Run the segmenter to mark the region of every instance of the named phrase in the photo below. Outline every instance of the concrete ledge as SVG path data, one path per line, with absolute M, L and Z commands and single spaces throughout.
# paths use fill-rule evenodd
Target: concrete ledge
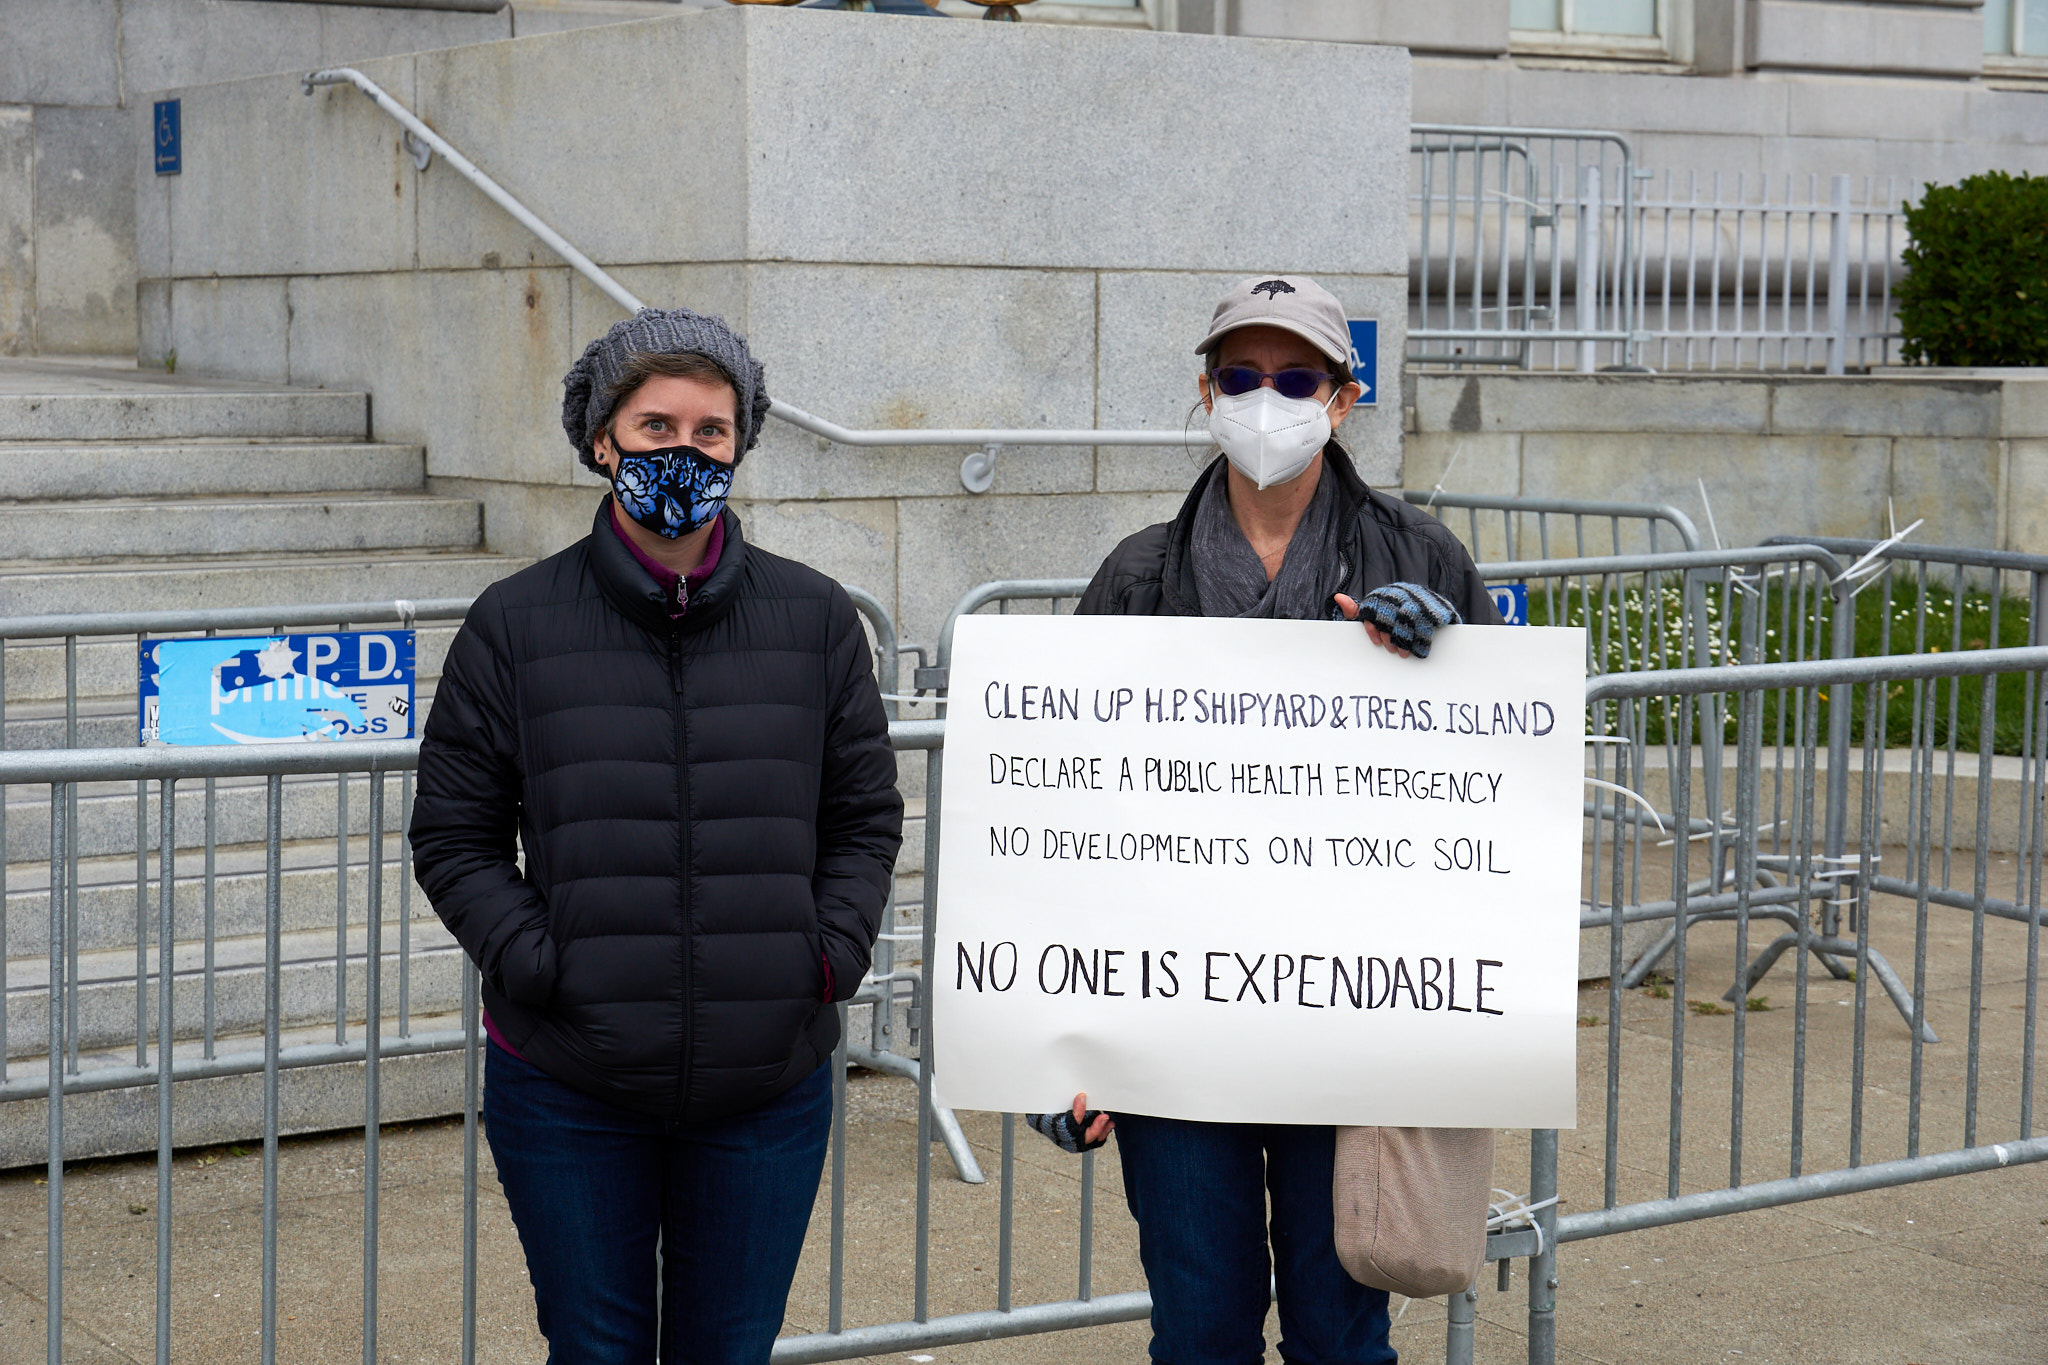
M 1945 818 L 1952 811 L 1953 848 L 1974 853 L 1979 764 L 1976 753 L 1957 753 L 1953 783 L 1947 778 L 1947 751 L 1938 748 L 1934 755 L 1932 823 L 1934 863 L 1938 877 Z M 1992 761 L 1988 854 L 2010 855 L 2019 851 L 2024 820 L 2023 759 L 1997 755 Z M 1879 844 L 1887 848 L 1902 847 L 1913 830 L 1913 750 L 1891 749 L 1885 752 L 1880 779 Z M 1772 750 L 1765 748 L 1763 784 L 1759 792 L 1759 823 L 1768 826 L 1782 818 L 1787 842 L 1800 797 L 1789 754 L 1782 791 L 1778 787 Z M 1661 811 L 1671 812 L 1671 784 L 1663 749 L 1647 753 L 1642 795 Z M 1847 810 L 1853 834 L 1862 816 L 1864 783 L 1860 749 L 1853 753 L 1847 791 Z M 1721 804 L 1732 822 L 1736 801 L 1734 744 L 1723 749 Z M 1827 754 L 1817 754 L 1814 821 L 1816 830 L 1823 828 L 1827 809 Z M 1709 817 L 1700 749 L 1694 748 L 1691 784 L 1694 817 Z M 2004 870 L 2005 890 L 1992 892 L 2009 896 L 2013 888 L 2011 867 Z M 1966 866 L 1953 874 L 1967 885 L 1970 872 Z
M 1689 512 L 1706 536 L 1711 528 L 1699 487 L 1704 482 L 1721 544 L 1743 545 L 1774 535 L 1871 536 L 1884 534 L 1888 507 L 1900 526 L 1925 518 L 1914 538 L 1921 543 L 2048 553 L 2048 437 L 2048 373 L 1892 369 L 1877 375 L 1839 377 L 1772 374 L 1576 375 L 1409 373 L 1412 409 L 1403 470 L 1406 486 L 1488 494 L 1616 499 L 1671 504 Z M 1481 558 L 1502 554 L 1497 517 Z
M 1815 0 L 1748 0 L 1748 48 L 1751 67 L 1898 73 L 1969 77 L 1980 73 L 1983 62 L 1983 19 L 1979 7 L 1929 0 L 1916 4 L 1820 3 Z
M 62 586 L 65 607 L 78 612 L 268 605 L 284 602 L 319 602 L 335 598 L 337 584 L 346 582 L 350 598 L 378 600 L 474 596 L 491 583 L 525 566 L 527 560 L 472 551 L 442 553 L 408 551 L 383 554 L 376 563 L 330 555 L 224 557 L 219 559 L 143 565 L 68 565 L 61 561 L 0 563 L 0 615 L 31 614 L 48 610 L 53 588 Z
M 147 441 L 199 438 L 259 438 L 286 435 L 363 439 L 368 435 L 368 398 L 363 393 L 286 391 L 231 391 L 106 394 L 0 392 L 0 441 L 134 440 Z
M 420 490 L 424 482 L 424 451 L 417 446 L 305 441 L 267 445 L 243 442 L 199 441 L 161 444 L 0 444 L 0 499 L 28 501 L 105 497 L 112 489 L 131 497 L 215 496 L 238 493 L 256 494 Z
M 70 1161 L 154 1151 L 158 1141 L 157 1087 L 148 1085 L 66 1097 L 63 1106 L 65 1160 Z M 263 1076 L 256 1074 L 180 1081 L 173 1088 L 173 1143 L 178 1147 L 260 1142 L 263 1131 Z M 359 1062 L 297 1068 L 280 1073 L 281 1136 L 361 1127 L 363 1121 L 365 1065 Z M 380 1115 L 392 1123 L 461 1113 L 463 1096 L 463 1054 L 458 1051 L 385 1059 L 380 1070 Z M 28 1099 L 0 1105 L 0 1169 L 43 1164 L 48 1157 L 48 1100 Z

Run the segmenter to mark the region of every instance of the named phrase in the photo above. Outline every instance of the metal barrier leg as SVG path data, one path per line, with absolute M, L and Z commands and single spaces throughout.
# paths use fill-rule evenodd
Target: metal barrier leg
M 1529 1203 L 1541 1206 L 1535 1216 L 1541 1232 L 1543 1250 L 1531 1260 L 1529 1278 L 1528 1344 L 1529 1365 L 1555 1365 L 1555 1318 L 1557 1279 L 1556 1237 L 1556 1204 L 1549 1202 L 1557 1196 L 1558 1133 L 1548 1129 L 1531 1132 L 1531 1170 Z
M 936 939 L 935 924 L 939 814 L 943 759 L 942 751 L 934 749 L 927 754 L 927 794 L 925 894 L 922 916 L 922 971 L 923 983 L 920 1055 L 928 1062 L 933 1050 L 930 995 Z M 917 1067 L 918 1097 L 916 1235 L 914 1273 L 914 1319 L 921 1324 L 929 1320 L 928 1282 L 930 1239 L 930 1145 L 935 1114 L 932 1090 L 933 1067 L 922 1063 Z
M 384 773 L 369 774 L 369 802 L 368 861 L 366 872 L 366 968 L 364 1218 L 363 1271 L 363 1365 L 378 1365 L 378 1334 L 379 1222 L 381 1107 L 381 990 Z M 346 868 L 336 870 L 345 882 Z
M 1910 1029 L 1916 1016 L 1914 999 L 1895 970 L 1876 948 L 1867 948 L 1871 972 Z M 1720 998 L 1736 1004 L 1738 994 L 1745 995 L 1758 984 L 1784 953 L 1797 945 L 1800 935 L 1788 932 L 1772 942 L 1752 964 L 1739 987 L 1733 987 Z M 1808 947 L 1824 964 L 1835 965 L 1835 955 L 1854 956 L 1857 950 L 1855 943 L 1845 940 L 1809 936 Z M 1939 1043 L 1939 1036 L 1923 1018 L 1920 1024 L 1922 1042 Z
M 281 991 L 281 837 L 282 777 L 274 775 L 267 778 L 264 1009 L 263 1138 L 261 1352 L 262 1365 L 276 1365 L 279 1082 Z
M 1446 1365 L 1474 1365 L 1476 1304 L 1478 1296 L 1476 1285 L 1448 1295 L 1447 1314 Z
M 476 1350 L 478 1203 L 478 1124 L 480 1104 L 480 980 L 477 968 L 465 956 L 461 963 L 464 1048 L 462 1275 L 462 1310 L 461 1365 L 475 1365 Z
M 46 1343 L 47 1365 L 61 1365 L 62 1290 L 63 1286 L 62 1201 L 64 1135 L 63 1124 L 63 1076 L 67 1018 L 66 933 L 70 836 L 76 825 L 70 818 L 73 805 L 70 784 L 52 784 L 50 897 L 47 1142 L 46 1199 L 47 1226 Z
M 984 1184 L 986 1179 L 953 1111 L 949 1108 L 933 1105 L 931 1122 L 938 1137 L 945 1147 L 960 1180 L 968 1184 Z M 846 1055 L 853 1064 L 863 1068 L 922 1082 L 921 1061 L 849 1044 Z M 930 1044 L 928 1031 L 923 1046 L 928 1049 Z
M 832 1188 L 830 1208 L 830 1246 L 827 1331 L 838 1333 L 843 1327 L 846 1181 L 847 1105 L 846 1079 L 850 1006 L 842 1003 L 837 1006 L 840 1025 L 840 1041 L 829 1063 L 832 1068 L 831 1081 L 833 1102 L 830 1141 Z
M 933 1121 L 961 1182 L 969 1184 L 982 1184 L 986 1179 L 953 1111 L 949 1108 L 935 1107 L 933 1111 Z
M 173 1116 L 172 1077 L 174 1024 L 173 997 L 175 928 L 174 917 L 175 861 L 175 778 L 160 781 L 159 906 L 157 971 L 158 1013 L 156 1045 L 158 1105 L 156 1319 L 155 1357 L 158 1365 L 170 1365 L 170 1305 L 172 1258 L 171 1213 L 172 1189 Z

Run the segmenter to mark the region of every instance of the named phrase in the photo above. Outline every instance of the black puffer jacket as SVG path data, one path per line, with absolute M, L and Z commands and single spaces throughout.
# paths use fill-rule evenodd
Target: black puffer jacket
M 608 499 L 589 538 L 485 590 L 453 643 L 423 737 L 411 836 L 420 881 L 440 916 L 483 972 L 485 1005 L 499 1031 L 531 1062 L 575 1089 L 621 1106 L 694 1124 L 758 1107 L 814 1071 L 838 1041 L 837 1011 L 822 1003 L 827 958 L 836 998 L 851 996 L 865 974 L 900 839 L 902 802 L 865 636 L 847 594 L 821 573 L 745 544 L 735 515 L 726 511 L 723 555 L 679 622 L 669 621 L 665 597 L 608 525 Z
M 1338 590 L 1356 599 L 1389 582 L 1424 584 L 1449 600 L 1467 623 L 1495 625 L 1503 623 L 1491 596 L 1465 548 L 1440 521 L 1400 499 L 1387 497 L 1363 483 L 1343 448 L 1333 439 L 1323 448 L 1324 476 L 1336 476 L 1344 581 Z M 1202 612 L 1188 551 L 1195 512 L 1220 455 L 1197 481 L 1174 520 L 1150 526 L 1124 539 L 1103 562 L 1076 608 L 1082 614 L 1169 615 L 1201 616 Z

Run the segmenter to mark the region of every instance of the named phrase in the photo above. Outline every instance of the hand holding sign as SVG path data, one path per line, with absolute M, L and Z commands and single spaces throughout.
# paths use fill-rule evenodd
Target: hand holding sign
M 1027 1112 L 1066 1109 L 1081 1090 L 1101 1109 L 1220 1121 L 1561 1127 L 1573 1124 L 1583 637 L 1579 631 L 1447 630 L 1428 669 L 1389 661 L 1356 632 L 1310 622 L 1125 618 L 972 617 L 956 627 L 934 972 L 936 1073 L 946 1104 Z

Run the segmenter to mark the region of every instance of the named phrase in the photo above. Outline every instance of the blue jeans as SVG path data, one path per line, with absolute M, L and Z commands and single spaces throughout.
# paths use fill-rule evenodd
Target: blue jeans
M 1140 1231 L 1140 1256 L 1153 1299 L 1151 1357 L 1163 1365 L 1257 1365 L 1265 1356 L 1264 1322 L 1277 1279 L 1281 1358 L 1296 1365 L 1391 1365 L 1397 1358 L 1389 1343 L 1388 1295 L 1352 1280 L 1337 1259 L 1333 1235 L 1334 1131 L 1328 1127 L 1204 1123 L 1118 1113 L 1114 1118 L 1127 1200 Z M 1270 1199 L 1271 1260 L 1268 1255 L 1268 1195 Z
M 534 1286 L 539 1328 L 550 1344 L 549 1365 L 652 1365 L 659 1317 L 659 1358 L 674 1365 L 765 1365 L 780 1327 L 821 1176 L 831 1113 L 830 1072 L 824 1066 L 768 1105 L 715 1124 L 687 1127 L 588 1098 L 492 1043 L 487 1049 L 484 1127 Z M 660 1234 L 661 1298 L 657 1315 L 656 1236 Z

